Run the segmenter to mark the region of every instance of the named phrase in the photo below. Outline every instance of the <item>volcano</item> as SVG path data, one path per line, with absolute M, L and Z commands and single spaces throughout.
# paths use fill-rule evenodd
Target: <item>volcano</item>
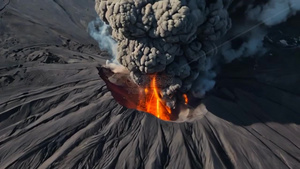
M 101 68 L 110 57 L 108 52 L 99 49 L 98 44 L 89 34 L 87 30 L 88 24 L 97 17 L 94 0 L 78 0 L 28 1 L 4 0 L 0 3 L 0 168 L 31 168 L 60 168 L 64 169 L 71 168 L 165 168 L 176 169 L 200 168 L 213 169 L 230 168 L 295 169 L 300 167 L 300 53 L 300 31 L 299 15 L 291 16 L 287 21 L 272 28 L 263 43 L 271 49 L 258 57 L 241 57 L 221 66 L 216 78 L 214 88 L 206 93 L 205 97 L 198 101 L 192 101 L 183 94 L 182 104 L 187 103 L 193 107 L 191 117 L 184 121 L 167 121 L 159 119 L 157 115 L 148 112 L 157 112 L 162 106 L 164 114 L 169 112 L 163 101 L 145 99 L 141 102 L 131 94 L 123 93 L 132 99 L 115 96 L 105 78 L 100 78 Z M 157 91 L 150 89 L 156 86 L 154 75 L 150 85 L 141 91 L 148 97 L 148 92 L 156 98 Z M 154 104 L 150 109 L 145 102 Z M 118 102 L 126 102 L 127 108 Z M 236 41 L 235 47 L 242 43 Z M 238 5 L 237 0 L 233 5 Z

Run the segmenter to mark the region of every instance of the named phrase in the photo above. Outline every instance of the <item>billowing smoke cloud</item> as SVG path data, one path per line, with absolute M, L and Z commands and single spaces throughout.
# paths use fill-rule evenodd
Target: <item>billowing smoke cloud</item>
M 161 86 L 163 98 L 171 101 L 168 103 L 174 103 L 176 91 L 196 93 L 202 95 L 206 92 L 198 90 L 209 90 L 214 83 L 208 83 L 211 85 L 199 85 L 200 87 L 192 87 L 195 82 L 207 83 L 200 75 L 206 75 L 206 72 L 210 66 L 210 59 L 215 56 L 216 51 L 214 42 L 224 35 L 231 28 L 231 21 L 228 15 L 227 8 L 232 0 L 216 0 L 212 1 L 198 0 L 142 0 L 138 1 L 132 0 L 96 0 L 96 10 L 102 20 L 111 26 L 112 30 L 112 36 L 118 43 L 117 56 L 117 60 L 131 72 L 131 76 L 137 84 L 142 85 L 146 81 L 143 75 L 157 73 L 171 77 L 172 81 L 165 86 Z M 197 91 L 190 92 L 194 89 Z M 175 105 L 168 105 L 172 107 Z
M 212 69 L 220 57 L 228 63 L 237 58 L 264 54 L 267 50 L 264 48 L 263 41 L 269 27 L 283 22 L 300 10 L 300 0 L 267 0 L 263 1 L 259 0 L 238 1 L 224 0 L 144 0 L 96 0 L 95 8 L 101 19 L 104 23 L 98 20 L 90 25 L 90 29 L 99 29 L 98 33 L 91 35 L 100 43 L 100 47 L 105 48 L 113 55 L 115 56 L 119 63 L 129 70 L 132 78 L 137 84 L 143 86 L 145 82 L 149 82 L 145 75 L 156 73 L 168 77 L 168 83 L 160 86 L 162 91 L 163 98 L 168 101 L 170 107 L 173 107 L 176 100 L 176 92 L 183 93 L 190 93 L 197 97 L 202 98 L 206 92 L 214 87 L 215 83 L 214 78 L 216 75 Z M 221 57 L 216 56 L 218 52 L 217 48 L 220 48 Z M 234 25 L 230 32 L 227 31 L 232 27 L 231 19 L 232 17 Z M 164 84 L 162 77 L 160 84 Z M 97 28 L 97 25 L 103 26 Z

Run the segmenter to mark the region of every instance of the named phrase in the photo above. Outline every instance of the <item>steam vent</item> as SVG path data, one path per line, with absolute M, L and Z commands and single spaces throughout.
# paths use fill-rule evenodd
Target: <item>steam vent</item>
M 0 4 L 0 169 L 84 169 L 88 168 L 103 169 L 233 169 L 299 169 L 300 163 L 300 4 L 298 0 L 139 0 L 73 0 L 35 1 L 2 0 Z

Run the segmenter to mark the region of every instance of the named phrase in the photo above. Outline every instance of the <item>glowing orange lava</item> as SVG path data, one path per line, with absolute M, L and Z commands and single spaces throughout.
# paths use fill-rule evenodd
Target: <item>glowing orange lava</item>
M 139 99 L 139 103 L 137 107 L 137 110 L 144 111 L 154 115 L 159 118 L 163 120 L 170 120 L 171 110 L 171 108 L 167 106 L 165 102 L 161 97 L 159 93 L 159 89 L 160 90 L 157 85 L 157 82 L 156 75 L 151 75 L 150 77 L 151 81 L 149 85 L 147 86 L 141 91 Z
M 184 102 L 186 106 L 188 103 L 188 98 L 186 94 L 183 94 Z

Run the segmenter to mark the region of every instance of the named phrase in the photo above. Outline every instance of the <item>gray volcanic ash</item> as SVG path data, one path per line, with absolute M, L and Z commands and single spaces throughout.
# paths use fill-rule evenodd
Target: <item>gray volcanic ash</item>
M 149 75 L 158 73 L 162 76 L 171 77 L 168 84 L 158 80 L 157 83 L 162 84 L 160 87 L 162 98 L 167 101 L 167 105 L 172 108 L 175 108 L 176 98 L 176 92 L 186 93 L 190 91 L 197 97 L 202 97 L 207 88 L 203 87 L 199 87 L 203 78 L 200 74 L 206 74 L 211 68 L 209 60 L 215 55 L 215 46 L 214 42 L 226 33 L 231 26 L 231 21 L 228 15 L 227 8 L 232 0 L 218 0 L 214 1 L 194 0 L 181 1 L 179 0 L 155 0 L 157 1 L 150 0 L 142 1 L 124 0 L 120 1 L 116 0 L 96 0 L 96 10 L 102 20 L 111 26 L 112 37 L 118 42 L 117 56 L 117 60 L 131 72 L 131 77 L 139 86 L 147 86 L 147 81 L 145 74 Z
M 215 86 L 216 69 L 220 67 L 221 63 L 228 63 L 240 57 L 261 56 L 269 50 L 264 47 L 264 40 L 271 26 L 275 25 L 284 21 L 295 14 L 299 10 L 300 2 L 296 1 L 277 2 L 272 0 L 263 3 L 258 1 L 241 2 L 226 0 L 207 1 L 201 0 L 168 0 L 164 1 L 160 0 L 136 1 L 126 0 L 122 1 L 106 0 L 96 0 L 95 8 L 103 22 L 98 19 L 89 26 L 90 34 L 99 42 L 100 48 L 108 50 L 113 56 L 112 60 L 116 64 L 120 63 L 121 68 L 125 67 L 130 73 L 131 79 L 138 85 L 133 87 L 146 89 L 136 96 L 142 100 L 144 97 L 157 98 L 139 102 L 136 109 L 154 114 L 162 119 L 162 114 L 172 114 L 173 110 L 181 106 L 180 101 L 184 98 L 188 99 L 201 98 Z M 230 23 L 233 18 L 234 26 Z M 269 19 L 265 15 L 270 15 Z M 164 110 L 161 114 L 159 110 Z M 221 49 L 219 53 L 217 48 Z

